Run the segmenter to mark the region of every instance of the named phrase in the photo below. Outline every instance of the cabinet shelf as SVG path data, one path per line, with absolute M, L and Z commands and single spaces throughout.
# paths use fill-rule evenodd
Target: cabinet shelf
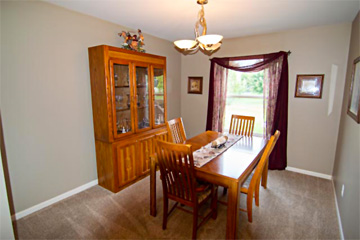
M 129 88 L 131 86 L 127 85 L 123 85 L 119 86 L 115 86 L 115 88 Z
M 130 133 L 130 131 L 124 133 L 120 130 L 117 130 L 118 135 L 119 134 L 123 134 Z
M 116 112 L 120 112 L 130 110 L 130 108 L 126 108 L 122 109 L 116 109 Z
M 148 106 L 139 106 L 141 107 L 137 107 L 137 109 L 144 109 L 150 107 Z

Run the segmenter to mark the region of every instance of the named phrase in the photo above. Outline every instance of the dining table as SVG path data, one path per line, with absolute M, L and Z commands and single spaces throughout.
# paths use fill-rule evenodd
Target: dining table
M 222 186 L 228 189 L 226 235 L 226 239 L 237 239 L 237 230 L 239 215 L 240 193 L 240 188 L 256 166 L 261 157 L 263 151 L 267 142 L 267 138 L 253 136 L 249 137 L 243 136 L 232 145 L 219 155 L 214 158 L 201 167 L 195 167 L 195 174 L 198 179 L 212 183 L 219 186 Z M 187 140 L 183 143 L 192 145 L 192 150 L 195 151 L 224 135 L 225 134 L 213 131 L 207 131 Z M 152 216 L 156 216 L 156 175 L 157 163 L 156 156 L 152 155 L 150 162 L 150 213 Z M 262 184 L 266 189 L 267 171 L 267 166 L 265 166 L 262 177 Z

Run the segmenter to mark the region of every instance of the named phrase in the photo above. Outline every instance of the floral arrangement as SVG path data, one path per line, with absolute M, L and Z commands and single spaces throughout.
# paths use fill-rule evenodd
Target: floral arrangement
M 145 49 L 143 49 L 144 43 L 144 38 L 140 29 L 138 29 L 138 35 L 134 34 L 133 36 L 130 32 L 123 31 L 117 35 L 124 38 L 124 42 L 122 45 L 123 48 L 126 49 L 141 52 L 145 52 Z

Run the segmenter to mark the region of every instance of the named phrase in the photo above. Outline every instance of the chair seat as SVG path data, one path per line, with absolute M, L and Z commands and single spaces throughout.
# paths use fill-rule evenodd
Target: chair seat
M 199 205 L 201 203 L 211 195 L 211 188 L 209 187 L 203 191 L 197 192 L 198 200 Z
M 199 205 L 203 201 L 208 197 L 211 195 L 211 188 L 213 184 L 208 183 L 197 180 L 196 192 L 197 192 L 198 197 L 198 201 Z M 214 185 L 214 191 L 217 192 L 217 190 L 218 186 Z
M 197 181 L 195 190 L 198 198 L 198 204 L 202 203 L 205 200 L 211 195 L 211 188 L 212 184 L 208 183 L 205 183 L 201 181 Z M 172 188 L 170 184 L 169 188 Z M 217 189 L 217 187 L 214 188 Z

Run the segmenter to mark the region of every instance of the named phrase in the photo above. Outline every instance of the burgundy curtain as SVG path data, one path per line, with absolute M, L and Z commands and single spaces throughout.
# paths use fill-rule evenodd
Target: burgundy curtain
M 221 58 L 215 58 L 211 59 L 208 107 L 206 130 L 222 131 L 223 115 L 225 107 L 226 95 L 227 69 L 243 72 L 255 72 L 265 70 L 264 79 L 264 98 L 265 114 L 266 118 L 265 123 L 265 136 L 273 135 L 277 129 L 281 132 L 279 139 L 269 159 L 269 169 L 276 169 L 281 170 L 285 169 L 287 162 L 287 129 L 288 107 L 288 71 L 287 52 L 282 51 L 277 53 L 239 57 Z M 252 60 L 247 61 L 243 64 L 245 60 Z
M 212 111 L 211 122 L 207 121 L 210 125 L 209 129 L 212 129 L 213 131 L 222 132 L 223 121 L 224 117 L 224 111 L 226 103 L 227 80 L 228 69 L 222 67 L 222 66 L 218 65 L 211 61 L 211 75 L 214 76 L 212 84 L 210 84 L 209 92 L 212 92 L 212 98 L 211 104 L 209 101 L 209 108 L 211 106 Z M 208 116 L 209 118 L 209 113 Z

